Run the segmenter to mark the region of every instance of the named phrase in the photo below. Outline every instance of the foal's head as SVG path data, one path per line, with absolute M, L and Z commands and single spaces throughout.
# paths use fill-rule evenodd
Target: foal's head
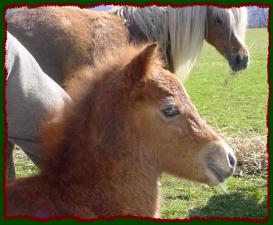
M 88 139 L 106 154 L 112 154 L 116 157 L 120 154 L 126 156 L 137 156 L 137 160 L 142 161 L 142 165 L 148 164 L 159 173 L 166 172 L 195 181 L 206 183 L 210 185 L 215 185 L 222 181 L 233 173 L 236 161 L 233 151 L 201 118 L 191 102 L 187 93 L 183 86 L 172 73 L 164 69 L 157 51 L 156 44 L 151 44 L 141 49 L 132 48 L 122 50 L 114 56 L 120 60 L 113 59 L 114 63 L 110 67 L 96 70 L 93 77 L 97 74 L 101 75 L 92 87 L 88 87 L 87 75 L 82 77 L 87 86 L 85 90 L 86 94 L 77 110 L 81 108 L 91 108 L 91 110 L 82 110 L 81 121 L 85 120 L 78 128 L 89 127 L 89 131 L 85 130 L 84 133 L 88 135 Z

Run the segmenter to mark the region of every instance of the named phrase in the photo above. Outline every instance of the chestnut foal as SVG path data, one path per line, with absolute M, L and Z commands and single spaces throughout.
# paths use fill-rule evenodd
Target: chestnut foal
M 75 102 L 66 104 L 62 118 L 54 118 L 54 114 L 46 125 L 41 136 L 44 142 L 45 164 L 39 175 L 31 177 L 8 182 L 6 186 L 6 213 L 7 217 L 20 215 L 38 218 L 50 218 L 67 215 L 86 219 L 108 217 L 119 215 L 129 215 L 153 217 L 158 217 L 160 210 L 158 179 L 163 171 L 182 178 L 204 183 L 212 186 L 222 182 L 233 173 L 236 161 L 233 151 L 199 116 L 196 109 L 192 104 L 186 91 L 183 86 L 172 73 L 164 69 L 155 43 L 140 48 L 126 46 L 108 54 L 104 62 L 96 62 L 96 69 L 84 68 L 79 72 L 81 79 L 72 81 L 70 87 Z

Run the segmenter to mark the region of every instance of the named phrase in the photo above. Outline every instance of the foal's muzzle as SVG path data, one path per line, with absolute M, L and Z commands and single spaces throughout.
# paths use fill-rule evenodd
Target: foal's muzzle
M 215 185 L 223 181 L 234 173 L 236 165 L 236 158 L 232 149 L 223 141 L 217 141 L 212 143 L 211 143 L 208 149 L 207 153 L 205 157 L 206 165 L 210 180 L 208 185 Z

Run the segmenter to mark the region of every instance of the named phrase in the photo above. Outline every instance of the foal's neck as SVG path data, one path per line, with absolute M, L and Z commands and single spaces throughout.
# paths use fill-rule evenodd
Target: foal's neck
M 158 175 L 138 159 L 131 159 L 120 157 L 122 158 L 113 158 L 111 164 L 107 170 L 101 173 L 102 177 L 97 180 L 103 183 L 103 188 L 99 186 L 93 191 L 101 196 L 101 201 L 108 206 L 105 208 L 111 209 L 112 216 L 119 214 L 126 215 L 133 215 L 154 217 L 159 209 L 158 177 Z M 107 180 L 105 177 L 106 174 Z M 99 214 L 100 209 L 98 211 Z
M 63 178 L 64 182 L 61 188 L 62 193 L 71 198 L 77 204 L 85 205 L 95 213 L 99 217 L 109 217 L 117 215 L 132 215 L 152 217 L 158 217 L 160 209 L 159 203 L 158 180 L 159 175 L 151 165 L 151 164 L 143 159 L 141 153 L 138 153 L 139 149 L 103 149 L 98 147 L 98 149 L 85 149 L 80 151 L 85 151 L 81 158 L 77 158 L 78 163 L 76 168 L 70 167 L 66 169 L 65 174 L 57 176 Z M 132 152 L 134 152 L 134 156 L 132 158 Z

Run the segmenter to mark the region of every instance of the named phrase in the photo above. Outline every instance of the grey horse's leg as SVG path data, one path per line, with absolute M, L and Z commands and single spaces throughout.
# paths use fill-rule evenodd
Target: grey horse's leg
M 40 144 L 38 135 L 43 120 L 48 111 L 54 110 L 55 114 L 60 115 L 66 101 L 71 101 L 71 99 L 63 89 L 48 76 L 43 72 L 33 57 L 13 36 L 8 33 L 7 35 L 6 54 L 7 81 L 6 92 L 6 105 L 8 128 L 8 140 L 13 143 L 21 147 L 23 150 L 37 166 L 41 166 L 43 161 L 40 154 Z
M 15 179 L 16 177 L 15 169 L 13 159 L 13 154 L 14 144 L 8 141 L 7 144 L 5 154 L 6 152 L 6 166 L 7 164 L 6 171 L 6 178 L 9 179 Z

